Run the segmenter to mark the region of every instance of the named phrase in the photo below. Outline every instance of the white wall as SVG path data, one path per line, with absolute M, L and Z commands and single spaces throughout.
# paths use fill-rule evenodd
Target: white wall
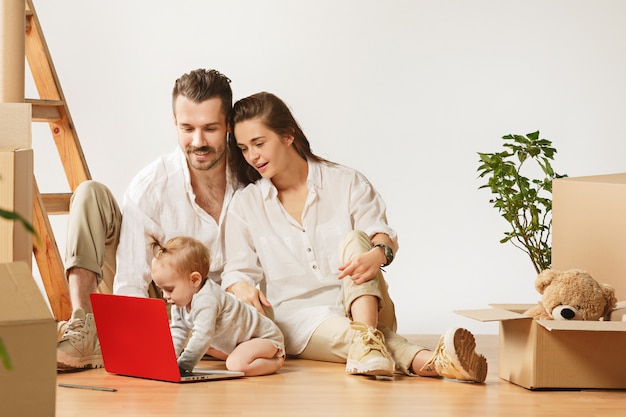
M 503 134 L 539 131 L 559 149 L 554 168 L 571 176 L 623 172 L 625 148 L 623 137 L 626 88 L 626 3 L 622 1 L 546 0 L 507 1 L 497 0 L 372 0 L 258 1 L 156 0 L 132 1 L 34 0 L 93 178 L 108 184 L 119 199 L 132 176 L 148 162 L 177 145 L 171 117 L 170 92 L 174 80 L 183 73 L 199 67 L 216 68 L 231 77 L 236 99 L 261 90 L 272 91 L 288 102 L 319 155 L 355 167 L 367 175 L 387 201 L 389 221 L 399 231 L 401 250 L 387 274 L 403 333 L 439 333 L 451 326 L 464 326 L 478 333 L 496 333 L 498 325 L 478 323 L 452 313 L 454 309 L 482 308 L 493 302 L 536 302 L 539 297 L 533 286 L 535 273 L 524 252 L 499 242 L 508 226 L 489 203 L 490 193 L 479 189 L 477 153 L 499 151 Z M 42 125 L 33 131 L 37 177 L 42 191 L 61 191 L 67 188 L 47 127 Z M 55 219 L 59 244 L 64 247 L 64 219 Z

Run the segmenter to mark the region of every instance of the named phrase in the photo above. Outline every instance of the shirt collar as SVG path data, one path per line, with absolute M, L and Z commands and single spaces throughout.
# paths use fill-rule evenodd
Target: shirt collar
M 314 194 L 316 189 L 321 189 L 322 187 L 320 163 L 313 161 L 307 159 L 308 166 L 307 187 Z M 269 179 L 261 178 L 255 183 L 260 187 L 261 193 L 264 199 L 268 199 L 277 197 L 277 189 Z

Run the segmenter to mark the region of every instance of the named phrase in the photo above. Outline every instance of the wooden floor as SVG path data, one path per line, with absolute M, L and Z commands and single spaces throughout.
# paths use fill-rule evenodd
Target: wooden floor
M 270 417 L 335 416 L 428 416 L 457 416 L 470 417 L 505 416 L 509 417 L 548 416 L 610 417 L 626 415 L 626 391 L 530 391 L 497 378 L 497 335 L 477 336 L 478 350 L 487 356 L 489 363 L 489 374 L 485 384 L 469 384 L 440 379 L 398 376 L 392 381 L 383 381 L 345 374 L 345 365 L 299 360 L 288 360 L 278 374 L 253 378 L 184 384 L 177 384 L 111 375 L 100 369 L 58 375 L 58 383 L 82 384 L 115 388 L 118 392 L 109 392 L 57 387 L 57 417 L 140 416 L 266 416 Z M 412 341 L 427 346 L 435 347 L 437 336 L 409 336 Z M 202 367 L 222 368 L 224 363 L 217 361 L 202 361 Z

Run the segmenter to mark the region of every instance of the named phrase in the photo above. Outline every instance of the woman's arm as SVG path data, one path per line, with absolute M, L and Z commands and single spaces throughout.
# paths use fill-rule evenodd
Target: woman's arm
M 375 246 L 371 250 L 355 257 L 343 265 L 339 267 L 340 273 L 338 278 L 342 279 L 348 276 L 357 284 L 361 284 L 374 278 L 382 265 L 384 265 L 387 261 L 384 248 Z M 397 244 L 387 235 L 383 233 L 378 233 L 373 236 L 372 241 L 372 245 L 381 244 L 389 246 L 392 250 L 394 254 L 397 249 Z
M 263 315 L 267 315 L 266 314 L 262 306 L 271 307 L 271 304 L 267 300 L 263 292 L 245 281 L 239 281 L 226 289 L 226 291 L 231 293 L 246 303 L 252 306 Z

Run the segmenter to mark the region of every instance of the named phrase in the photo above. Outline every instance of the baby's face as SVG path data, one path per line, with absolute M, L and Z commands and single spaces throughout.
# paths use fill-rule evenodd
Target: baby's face
M 151 273 L 153 281 L 162 290 L 164 299 L 170 304 L 180 307 L 190 306 L 193 295 L 197 292 L 197 288 L 193 285 L 189 276 L 181 276 L 167 259 L 163 260 L 154 257 L 152 264 Z

